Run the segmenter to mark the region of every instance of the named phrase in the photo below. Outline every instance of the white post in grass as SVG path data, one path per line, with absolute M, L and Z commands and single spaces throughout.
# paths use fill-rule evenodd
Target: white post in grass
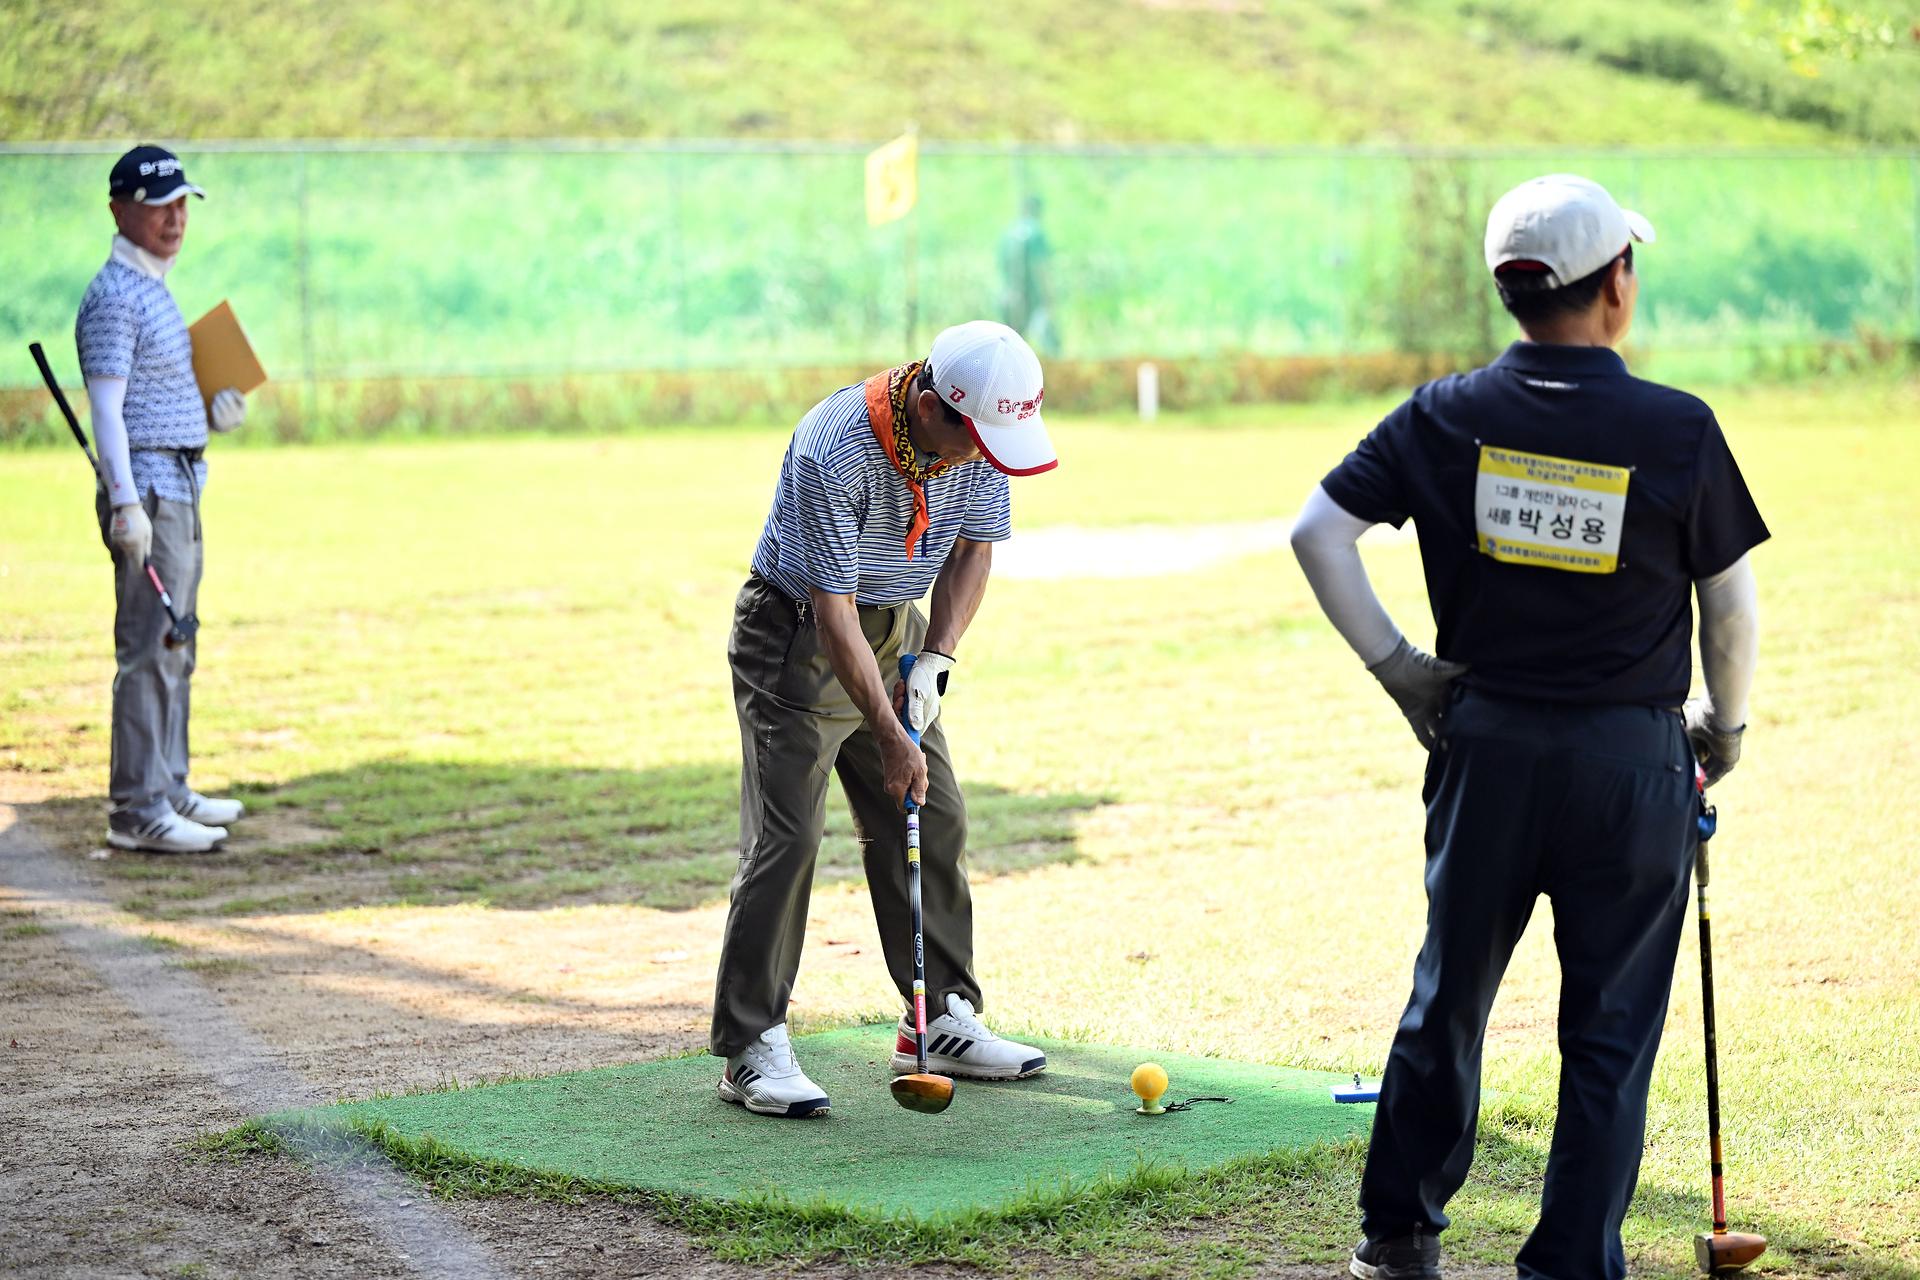
M 1159 405 L 1159 379 L 1157 365 L 1150 362 L 1143 362 L 1137 368 L 1137 399 L 1139 418 L 1144 421 L 1153 421 L 1157 416 Z

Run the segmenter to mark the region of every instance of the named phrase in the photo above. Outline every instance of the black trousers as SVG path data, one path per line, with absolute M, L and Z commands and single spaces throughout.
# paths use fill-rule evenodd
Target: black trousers
M 1697 837 L 1693 765 L 1679 714 L 1645 707 L 1587 707 L 1501 699 L 1468 691 L 1451 708 L 1425 775 L 1428 923 L 1411 994 L 1385 1069 L 1360 1196 L 1364 1230 L 1370 1238 L 1443 1230 L 1449 1223 L 1444 1207 L 1466 1178 L 1475 1142 L 1485 1027 L 1500 979 L 1540 894 L 1554 902 L 1555 944 L 1563 972 L 1558 1021 L 1562 1065 L 1557 1112 L 1538 1225 L 1516 1259 L 1521 1280 L 1621 1280 L 1627 1273 L 1619 1233 L 1637 1178 L 1643 1148 L 1647 1090 L 1668 1003 Z

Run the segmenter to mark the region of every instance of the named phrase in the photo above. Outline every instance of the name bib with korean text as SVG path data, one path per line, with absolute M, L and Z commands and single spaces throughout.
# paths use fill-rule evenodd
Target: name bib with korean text
M 1476 484 L 1476 532 L 1480 551 L 1496 560 L 1576 572 L 1605 574 L 1616 572 L 1631 469 L 1481 445 Z

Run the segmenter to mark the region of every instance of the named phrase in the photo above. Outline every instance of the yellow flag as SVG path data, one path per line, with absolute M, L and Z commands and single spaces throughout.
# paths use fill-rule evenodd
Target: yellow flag
M 913 209 L 917 199 L 917 135 L 908 133 L 881 146 L 868 155 L 865 168 L 867 218 L 871 226 L 877 226 L 902 218 Z

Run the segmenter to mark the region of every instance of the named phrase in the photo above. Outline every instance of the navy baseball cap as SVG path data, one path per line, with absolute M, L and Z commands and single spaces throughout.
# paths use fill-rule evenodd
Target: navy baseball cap
M 190 194 L 203 198 L 206 192 L 187 181 L 181 162 L 170 152 L 158 146 L 144 145 L 130 150 L 114 164 L 109 181 L 110 198 L 157 206 L 171 203 Z

